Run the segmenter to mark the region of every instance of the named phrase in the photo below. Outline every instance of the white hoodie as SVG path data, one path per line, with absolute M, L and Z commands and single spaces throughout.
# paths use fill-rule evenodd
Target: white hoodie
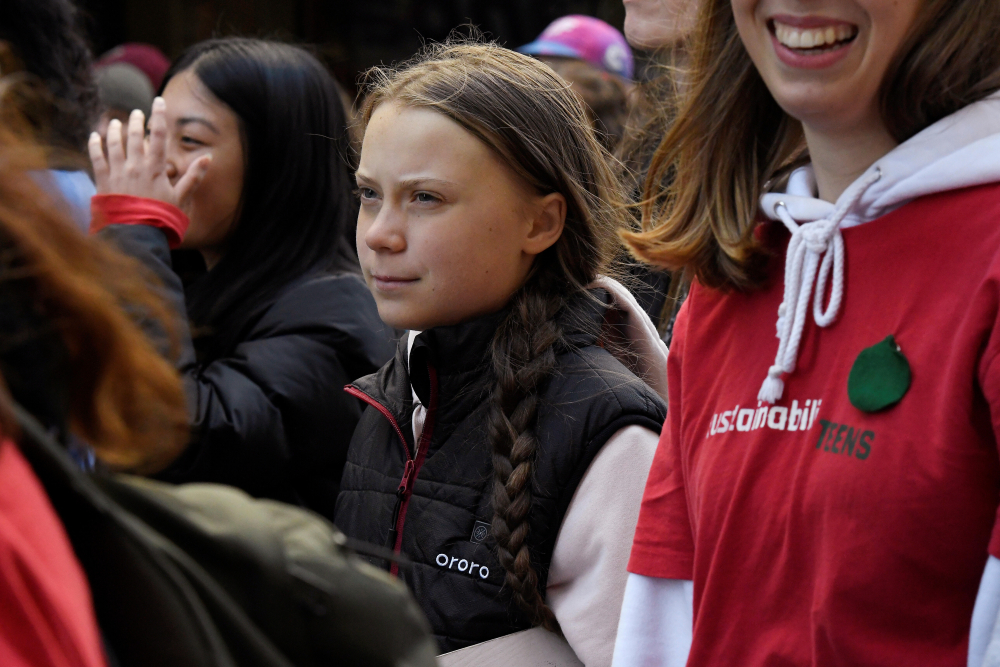
M 972 104 L 926 128 L 875 162 L 833 203 L 818 199 L 811 165 L 792 173 L 785 193 L 768 193 L 761 197 L 761 210 L 769 219 L 782 221 L 793 235 L 787 250 L 784 300 L 777 315 L 779 343 L 777 356 L 761 389 L 759 399 L 774 403 L 784 390 L 780 376 L 794 372 L 800 335 L 811 304 L 815 323 L 823 328 L 836 320 L 841 301 L 851 289 L 864 289 L 844 283 L 843 267 L 847 261 L 840 229 L 868 223 L 922 196 L 1000 181 L 1000 92 Z M 629 574 L 614 659 L 614 666 L 652 665 L 663 666 L 684 665 L 691 641 L 691 583 Z M 989 556 L 973 612 L 968 667 L 1000 667 L 1000 560 Z M 823 306 L 827 290 L 830 294 L 828 307 Z

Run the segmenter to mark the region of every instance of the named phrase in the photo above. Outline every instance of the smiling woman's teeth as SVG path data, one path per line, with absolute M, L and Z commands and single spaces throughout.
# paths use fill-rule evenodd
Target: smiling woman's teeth
M 808 49 L 821 48 L 825 46 L 830 46 L 849 39 L 855 36 L 857 29 L 853 26 L 843 24 L 821 28 L 802 29 L 775 22 L 775 35 L 778 41 L 786 47 L 798 49 Z

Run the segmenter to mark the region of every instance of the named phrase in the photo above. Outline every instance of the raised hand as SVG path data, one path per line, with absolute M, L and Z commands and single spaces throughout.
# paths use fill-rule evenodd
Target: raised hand
M 130 116 L 124 143 L 121 121 L 113 120 L 109 125 L 107 135 L 107 157 L 103 150 L 100 136 L 96 133 L 91 134 L 88 144 L 89 153 L 93 166 L 98 194 L 123 194 L 160 200 L 172 204 L 190 215 L 192 195 L 205 176 L 212 156 L 206 155 L 191 163 L 187 171 L 173 182 L 169 173 L 165 153 L 167 135 L 166 104 L 160 96 L 153 101 L 149 125 L 149 138 L 145 138 L 144 113 L 135 109 Z

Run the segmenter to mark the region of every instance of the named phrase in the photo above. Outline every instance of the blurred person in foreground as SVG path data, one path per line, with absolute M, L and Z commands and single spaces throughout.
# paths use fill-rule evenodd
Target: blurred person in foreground
M 153 102 L 147 146 L 143 114 L 134 111 L 128 123 L 127 153 L 120 122 L 110 122 L 107 159 L 97 133 L 90 138 L 91 156 L 101 195 L 94 198 L 95 232 L 114 239 L 125 251 L 156 272 L 178 315 L 182 352 L 178 365 L 189 397 L 192 438 L 185 454 L 161 476 L 168 481 L 209 481 L 234 485 L 253 495 L 303 505 L 331 517 L 350 439 L 361 413 L 359 401 L 342 391 L 347 382 L 378 369 L 394 352 L 343 232 L 355 212 L 346 164 L 347 132 L 343 108 L 330 75 L 314 57 L 298 47 L 255 39 L 231 38 L 198 43 L 182 54 L 165 76 L 162 97 Z M 170 249 L 187 250 L 198 263 L 182 281 L 180 256 Z
M 50 148 L 43 169 L 36 172 L 36 176 L 49 192 L 60 194 L 68 212 L 80 229 L 86 230 L 90 221 L 90 197 L 96 192 L 87 170 L 86 149 L 87 137 L 98 114 L 98 96 L 91 70 L 91 55 L 80 25 L 79 11 L 70 0 L 8 0 L 0 4 L 0 73 L 3 77 L 0 87 L 0 106 L 6 119 L 11 112 L 29 120 L 32 141 Z
M 10 411 L 9 398 L 16 400 L 67 448 L 95 453 L 100 466 L 149 474 L 162 468 L 180 452 L 186 440 L 185 398 L 177 374 L 121 306 L 143 313 L 148 321 L 165 321 L 168 311 L 138 277 L 142 268 L 98 241 L 84 237 L 37 182 L 34 172 L 45 163 L 46 153 L 14 141 L 7 127 L 0 129 L 0 429 L 0 663 L 6 667 L 102 667 L 106 664 L 87 580 L 61 522 L 37 476 L 18 449 L 18 426 Z

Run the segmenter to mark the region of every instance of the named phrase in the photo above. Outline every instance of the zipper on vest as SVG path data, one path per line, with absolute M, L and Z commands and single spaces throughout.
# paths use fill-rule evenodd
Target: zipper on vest
M 405 464 L 403 477 L 396 491 L 396 500 L 392 517 L 392 527 L 390 528 L 386 547 L 395 550 L 398 533 L 397 527 L 403 502 L 407 492 L 412 482 L 412 477 L 416 468 L 415 461 L 409 457 Z
M 413 489 L 413 485 L 426 456 L 432 434 L 437 401 L 437 381 L 436 370 L 428 364 L 431 393 L 430 403 L 421 436 L 417 444 L 415 456 L 411 456 L 403 433 L 391 411 L 385 406 L 353 385 L 349 385 L 344 389 L 348 393 L 362 400 L 376 409 L 387 418 L 397 433 L 406 458 L 403 475 L 397 489 L 391 527 L 388 534 L 387 545 L 397 554 L 401 553 L 403 530 L 409 502 Z M 394 576 L 398 576 L 398 563 L 393 562 L 390 567 L 390 573 Z
M 415 457 L 407 460 L 403 476 L 397 489 L 397 499 L 394 526 L 390 532 L 393 536 L 392 550 L 397 554 L 401 553 L 404 526 L 409 502 L 413 491 L 413 485 L 425 460 L 433 431 L 437 402 L 437 381 L 436 370 L 428 363 L 428 369 L 430 384 L 430 401 L 421 435 L 416 447 Z M 390 571 L 391 575 L 398 575 L 398 563 L 391 563 Z

